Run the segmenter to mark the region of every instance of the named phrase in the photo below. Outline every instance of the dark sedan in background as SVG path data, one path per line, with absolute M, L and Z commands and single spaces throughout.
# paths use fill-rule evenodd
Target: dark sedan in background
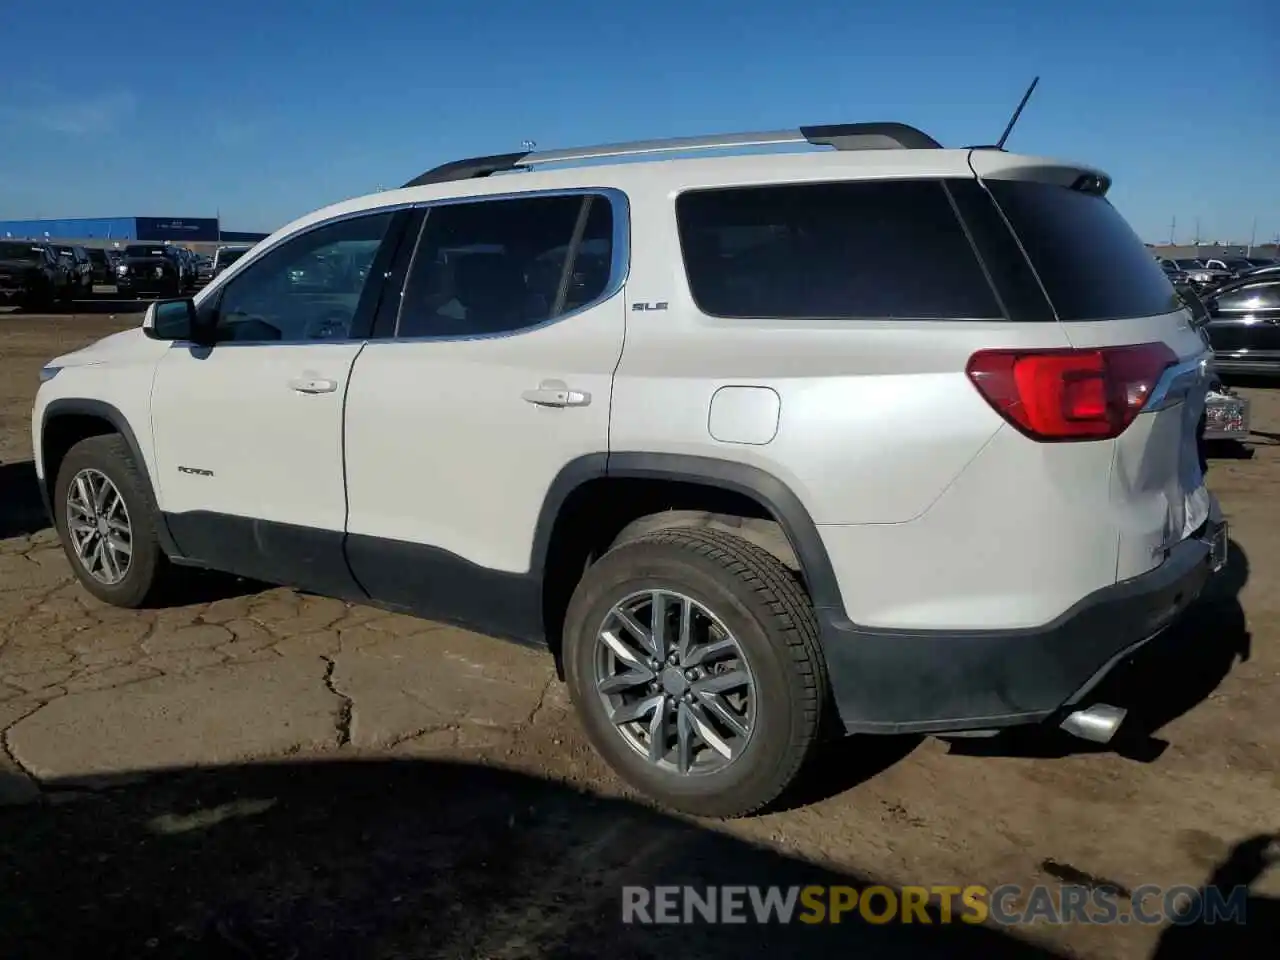
M 1208 315 L 1208 332 L 1214 352 L 1214 365 L 1222 373 L 1280 374 L 1280 271 L 1273 273 L 1252 274 L 1226 284 L 1204 297 L 1204 305 Z

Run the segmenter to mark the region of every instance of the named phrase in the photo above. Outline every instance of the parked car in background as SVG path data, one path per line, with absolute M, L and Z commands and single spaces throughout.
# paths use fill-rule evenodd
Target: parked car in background
M 1190 279 L 1186 271 L 1177 265 L 1173 260 L 1161 259 L 1158 262 L 1165 274 L 1176 287 L 1190 284 Z
M 1225 285 L 1206 296 L 1204 301 L 1208 316 L 1208 335 L 1214 350 L 1214 367 L 1221 372 L 1280 374 L 1280 273 L 1260 276 L 1249 276 Z
M 53 310 L 58 304 L 70 301 L 74 295 L 72 274 L 69 267 L 52 247 L 42 242 L 0 240 L 0 304 L 15 305 L 32 311 Z
M 1186 272 L 1190 281 L 1201 291 L 1210 290 L 1233 278 L 1231 272 L 1225 269 L 1209 267 L 1203 260 L 1184 258 L 1171 261 L 1179 268 Z
M 183 289 L 189 291 L 196 287 L 198 280 L 198 269 L 194 252 L 184 247 L 177 247 L 176 249 L 180 257 L 183 269 Z
M 81 246 L 57 245 L 55 249 L 60 258 L 67 264 L 71 276 L 74 295 L 80 297 L 91 297 L 93 288 L 93 265 L 87 250 Z
M 1232 278 L 1236 278 L 1244 272 L 1253 269 L 1254 265 L 1245 257 L 1226 257 L 1224 258 L 1209 258 L 1204 260 L 1205 266 L 1210 269 L 1223 270 L 1231 274 Z
M 107 285 L 114 284 L 114 266 L 115 260 L 111 251 L 104 248 L 92 247 L 87 249 L 92 268 L 93 284 L 98 285 Z
M 184 270 L 180 259 L 174 248 L 160 244 L 132 244 L 124 248 L 121 261 L 116 268 L 116 285 L 120 294 L 130 296 L 153 293 L 163 296 L 178 296 L 184 289 Z
M 1280 275 L 1280 263 L 1264 263 L 1253 267 L 1248 271 L 1241 274 L 1240 279 L 1256 278 L 1257 277 L 1271 275 Z
M 215 278 L 251 249 L 252 245 L 225 245 L 217 248 L 214 254 L 211 269 L 211 277 Z
M 200 253 L 196 258 L 197 276 L 197 281 L 206 281 L 212 278 L 213 272 L 213 261 L 211 257 Z
M 1223 440 L 1242 441 L 1248 438 L 1250 427 L 1250 404 L 1248 399 L 1239 395 L 1222 381 L 1221 374 L 1215 365 L 1209 373 L 1209 388 L 1205 398 L 1204 425 L 1201 432 L 1201 441 L 1219 441 Z M 1193 327 L 1199 331 L 1207 342 L 1212 343 L 1208 328 L 1212 318 L 1204 301 L 1190 285 L 1175 288 L 1190 312 Z

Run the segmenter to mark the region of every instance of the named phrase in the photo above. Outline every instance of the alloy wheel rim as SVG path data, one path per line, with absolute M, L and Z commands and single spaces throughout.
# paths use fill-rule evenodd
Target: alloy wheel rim
M 682 593 L 666 590 L 648 590 L 630 595 L 612 606 L 596 634 L 593 683 L 612 727 L 630 748 L 656 767 L 682 775 L 702 775 L 721 771 L 743 753 L 756 726 L 756 683 L 741 645 L 719 618 L 703 604 Z
M 128 575 L 132 556 L 132 527 L 127 507 L 117 487 L 103 472 L 87 467 L 76 474 L 69 485 L 66 498 L 67 532 L 79 563 L 92 578 L 108 587 L 119 583 Z

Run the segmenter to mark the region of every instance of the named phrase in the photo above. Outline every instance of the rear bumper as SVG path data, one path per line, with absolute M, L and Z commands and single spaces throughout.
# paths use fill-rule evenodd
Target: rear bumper
M 1179 543 L 1160 566 L 1145 574 L 1094 592 L 1054 621 L 1041 627 L 991 631 L 895 631 L 862 629 L 830 611 L 819 611 L 831 685 L 841 719 L 848 733 L 936 733 L 998 728 L 1041 722 L 1081 698 L 1126 657 L 1175 621 L 1197 599 L 1213 571 L 1211 539 L 1222 523 L 1214 517 L 1199 534 Z

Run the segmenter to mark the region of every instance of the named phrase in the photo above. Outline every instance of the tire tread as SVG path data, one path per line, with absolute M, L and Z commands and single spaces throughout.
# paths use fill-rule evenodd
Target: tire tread
M 616 543 L 587 573 L 571 607 L 570 619 L 580 624 L 586 607 L 578 608 L 578 596 L 584 604 L 610 581 L 591 577 L 596 567 L 609 564 L 609 579 L 649 556 L 680 560 L 717 580 L 744 606 L 742 613 L 753 618 L 776 655 L 771 670 L 780 671 L 787 697 L 785 733 L 758 731 L 775 739 L 764 755 L 771 759 L 725 790 L 699 795 L 667 795 L 666 802 L 694 815 L 722 818 L 748 816 L 768 809 L 789 791 L 818 746 L 827 700 L 828 682 L 816 614 L 801 581 L 782 561 L 761 547 L 728 531 L 705 527 L 680 526 L 662 527 Z M 575 645 L 588 642 L 580 625 L 569 631 Z M 576 684 L 574 666 L 577 653 L 570 655 L 570 685 Z

